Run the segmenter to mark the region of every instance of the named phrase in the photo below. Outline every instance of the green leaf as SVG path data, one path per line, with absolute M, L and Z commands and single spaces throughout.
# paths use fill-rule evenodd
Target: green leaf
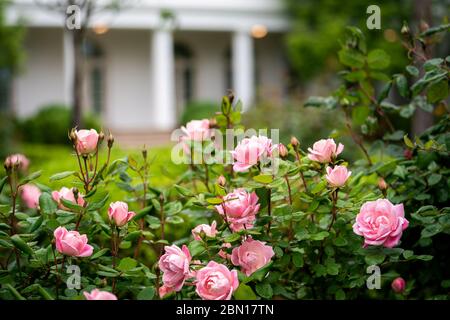
M 365 261 L 367 264 L 368 265 L 377 265 L 381 264 L 384 260 L 385 259 L 385 255 L 381 253 L 370 253 L 365 256 Z
M 345 291 L 344 293 L 343 289 L 338 289 L 335 294 L 335 299 L 338 300 L 345 300 L 346 296 Z
M 109 198 L 109 194 L 106 192 L 102 194 L 103 197 L 99 200 L 95 201 L 93 198 L 91 201 L 88 205 L 87 207 L 87 211 L 94 211 L 100 209 L 105 205 Z
M 272 182 L 273 180 L 273 179 L 272 175 L 265 175 L 261 174 L 263 175 L 258 175 L 253 177 L 253 180 L 260 183 L 264 184 L 268 184 Z
M 55 213 L 57 209 L 57 205 L 50 194 L 45 192 L 40 195 L 39 200 L 39 207 L 41 211 L 44 215 L 51 215 Z
M 166 218 L 166 222 L 170 224 L 180 224 L 184 222 L 184 219 L 182 217 L 178 216 L 170 216 Z
M 390 63 L 390 57 L 384 50 L 380 49 L 376 49 L 369 52 L 367 60 L 370 69 L 384 69 L 388 67 Z
M 31 233 L 32 233 L 38 229 L 42 224 L 44 219 L 42 215 L 38 217 L 37 217 L 31 225 L 29 231 Z
M 155 288 L 153 287 L 148 287 L 142 290 L 141 290 L 137 296 L 137 300 L 152 300 L 155 294 Z
M 213 197 L 215 198 L 210 198 L 206 199 L 207 202 L 211 204 L 217 205 L 222 203 L 223 201 L 222 199 L 218 197 Z
M 406 78 L 403 74 L 399 74 L 395 76 L 395 82 L 399 92 L 401 96 L 406 98 L 409 96 L 409 92 L 408 83 Z
M 189 191 L 189 189 L 176 184 L 175 183 L 174 187 L 180 195 L 184 196 L 189 197 L 194 195 L 190 189 Z
M 405 250 L 403 253 L 404 258 L 408 260 L 409 259 L 414 256 L 414 252 L 411 250 Z
M 237 233 L 233 233 L 224 238 L 224 242 L 226 242 L 231 243 L 236 241 L 240 239 L 242 237 Z
M 389 94 L 390 90 L 392 86 L 392 81 L 389 81 L 384 85 L 380 91 L 379 95 L 377 99 L 377 102 L 380 104 Z
M 194 240 L 188 244 L 188 248 L 190 253 L 192 257 L 196 256 L 202 253 L 206 250 L 203 242 L 198 240 Z
M 8 180 L 8 176 L 3 177 L 0 181 L 0 193 L 1 193 Z
M 17 300 L 26 300 L 15 288 L 11 286 L 12 285 L 8 283 L 6 284 L 5 285 L 5 286 Z
M 109 250 L 108 248 L 104 248 L 100 250 L 93 254 L 90 258 L 90 260 L 94 260 L 97 259 L 107 253 Z
M 416 259 L 424 261 L 429 261 L 433 259 L 433 256 L 431 255 L 420 255 L 416 256 Z
M 342 48 L 338 53 L 339 59 L 341 63 L 347 66 L 355 68 L 362 68 L 364 65 L 365 59 L 364 55 L 355 50 L 346 48 Z
M 128 257 L 122 259 L 121 260 L 118 266 L 117 267 L 118 270 L 124 272 L 128 271 L 136 267 L 138 263 L 136 260 Z
M 326 185 L 327 185 L 326 181 L 323 181 L 318 183 L 312 188 L 311 192 L 312 194 L 316 194 L 320 192 L 325 189 Z
M 305 107 L 324 108 L 328 110 L 331 110 L 336 108 L 337 106 L 337 102 L 336 98 L 332 97 L 328 97 L 310 96 L 304 104 Z
M 292 261 L 295 267 L 299 268 L 303 267 L 304 263 L 303 255 L 300 253 L 298 252 L 296 252 L 292 254 Z
M 444 100 L 448 97 L 448 83 L 446 79 L 445 79 L 435 83 L 431 84 L 428 89 L 427 92 L 427 98 L 430 103 L 435 103 Z
M 354 124 L 357 125 L 362 125 L 366 120 L 370 113 L 370 110 L 368 106 L 359 106 L 352 109 L 352 119 Z
M 42 170 L 35 172 L 31 174 L 26 177 L 19 183 L 24 184 L 25 184 L 40 177 L 42 173 Z
M 415 146 L 413 142 L 409 139 L 407 135 L 406 134 L 403 138 L 405 143 L 408 147 L 413 149 L 414 147 L 415 149 Z
M 411 75 L 415 77 L 418 77 L 419 75 L 419 70 L 414 66 L 410 65 L 406 67 L 407 72 Z
M 271 299 L 273 295 L 273 290 L 270 284 L 268 283 L 260 283 L 255 286 L 255 287 L 257 294 L 266 299 Z
M 10 237 L 10 238 L 15 247 L 22 251 L 23 252 L 29 255 L 33 255 L 34 253 L 33 251 L 23 239 L 17 234 Z
M 241 283 L 237 289 L 234 293 L 234 298 L 235 296 L 236 300 L 256 300 L 257 298 L 256 294 L 253 291 L 250 286 Z
M 84 210 L 85 209 L 77 204 L 76 204 L 71 201 L 67 200 L 66 199 L 61 197 L 60 200 L 63 206 L 67 208 L 75 211 L 76 212 L 80 212 Z
M 66 171 L 62 172 L 55 174 L 50 177 L 50 181 L 62 180 L 63 179 L 75 174 L 77 172 L 73 171 Z
M 427 180 L 429 186 L 432 186 L 438 183 L 442 178 L 442 176 L 443 175 L 434 173 L 430 175 Z
M 314 234 L 313 233 L 310 237 L 311 240 L 320 241 L 324 239 L 329 236 L 329 232 L 325 231 L 321 231 L 321 232 Z

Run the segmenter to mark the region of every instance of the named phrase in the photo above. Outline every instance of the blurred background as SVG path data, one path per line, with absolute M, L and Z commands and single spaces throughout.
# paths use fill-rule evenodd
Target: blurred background
M 72 126 L 101 128 L 114 134 L 120 148 L 166 146 L 170 141 L 170 131 L 192 119 L 208 118 L 218 111 L 222 96 L 230 89 L 242 100 L 245 112 L 243 122 L 252 128 L 280 128 L 282 142 L 288 142 L 291 135 L 296 135 L 304 146 L 308 146 L 318 139 L 330 135 L 339 122 L 336 115 L 320 110 L 303 108 L 303 102 L 309 95 L 327 95 L 337 84 L 336 72 L 340 68 L 336 54 L 346 25 L 353 25 L 363 29 L 371 48 L 382 48 L 391 55 L 390 72 L 400 71 L 408 63 L 401 45 L 399 31 L 404 20 L 412 22 L 427 21 L 430 25 L 442 23 L 446 18 L 450 4 L 448 0 L 337 1 L 323 0 L 98 0 L 0 0 L 0 152 L 2 156 L 15 151 L 26 151 L 31 158 L 68 144 L 67 130 Z M 367 30 L 367 6 L 377 4 L 381 10 L 381 30 Z M 449 53 L 447 41 L 438 50 Z M 346 156 L 351 158 L 353 152 L 350 145 Z

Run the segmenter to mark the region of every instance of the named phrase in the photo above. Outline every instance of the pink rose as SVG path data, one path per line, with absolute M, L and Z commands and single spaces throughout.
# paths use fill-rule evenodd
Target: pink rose
M 118 227 L 122 227 L 123 226 L 133 218 L 136 214 L 133 212 L 129 212 L 127 203 L 119 201 L 110 204 L 110 206 L 108 209 L 108 216 L 111 222 L 113 220 Z
M 187 123 L 186 126 L 182 126 L 181 129 L 183 131 L 184 135 L 181 140 L 203 141 L 209 138 L 210 138 L 211 134 L 210 125 L 210 121 L 207 119 L 203 119 L 201 120 L 193 120 Z
M 343 151 L 344 147 L 340 142 L 338 147 L 333 139 L 322 139 L 314 143 L 313 148 L 308 148 L 309 153 L 308 158 L 313 161 L 324 163 L 328 163 L 329 162 Z
M 12 167 L 15 165 L 17 165 L 18 169 L 22 171 L 27 171 L 29 166 L 30 161 L 29 161 L 27 157 L 22 154 L 12 154 L 7 157 L 4 164 L 8 167 Z
M 165 254 L 161 256 L 158 263 L 159 267 L 163 273 L 163 282 L 164 284 L 159 293 L 161 297 L 171 292 L 176 291 L 180 291 L 183 286 L 186 279 L 190 277 L 190 271 L 189 266 L 192 258 L 188 249 L 184 244 L 181 249 L 175 245 L 171 246 L 165 246 Z
M 261 205 L 257 203 L 259 199 L 255 192 L 249 193 L 244 189 L 240 188 L 228 194 L 223 198 L 224 202 L 220 205 L 215 206 L 216 210 L 223 216 L 226 215 L 226 219 L 233 231 L 238 231 L 245 228 L 248 229 L 253 227 L 253 223 Z
M 99 135 L 95 129 L 86 130 L 84 129 L 82 130 L 75 131 L 75 133 L 77 138 L 76 147 L 78 153 L 82 155 L 86 155 L 92 153 L 96 151 L 99 137 Z
M 192 228 L 192 233 L 194 237 L 195 240 L 202 240 L 201 235 L 202 231 L 207 237 L 214 238 L 217 233 L 216 225 L 216 221 L 213 221 L 213 222 L 211 225 L 203 224 L 196 226 L 193 230 Z
M 366 202 L 361 208 L 359 213 L 353 226 L 353 231 L 358 235 L 362 235 L 365 239 L 364 246 L 373 245 L 382 245 L 389 248 L 393 247 L 398 244 L 403 232 L 408 226 L 409 222 L 404 217 L 404 211 L 403 204 L 393 205 L 388 199 L 377 199 L 379 200 Z
M 406 284 L 405 280 L 403 278 L 399 277 L 398 277 L 392 281 L 391 286 L 394 292 L 397 293 L 401 293 L 405 290 Z
M 90 292 L 92 293 L 84 292 L 83 293 L 84 295 L 87 300 L 118 300 L 116 296 L 112 293 L 105 291 L 101 291 L 97 289 L 95 289 Z
M 241 141 L 238 144 L 234 151 L 230 151 L 235 161 L 233 166 L 233 170 L 237 172 L 242 172 L 246 171 L 251 167 L 255 165 L 259 162 L 266 162 L 268 158 L 272 155 L 272 149 L 276 146 L 272 146 L 272 140 L 264 136 L 253 136 L 250 138 L 245 138 Z
M 196 292 L 203 300 L 230 300 L 233 293 L 239 285 L 237 270 L 229 271 L 225 265 L 219 264 L 214 261 L 210 261 L 207 266 L 196 272 Z
M 288 156 L 289 152 L 287 148 L 284 144 L 280 143 L 279 145 L 278 143 L 278 148 L 279 156 L 282 158 L 284 158 Z
M 241 266 L 241 271 L 249 276 L 256 271 L 264 266 L 269 263 L 274 254 L 273 248 L 265 244 L 265 242 L 258 241 L 253 239 L 249 237 L 239 247 L 233 249 L 232 253 L 231 258 L 232 263 L 237 266 Z
M 40 189 L 36 186 L 32 184 L 26 184 L 21 187 L 21 195 L 22 199 L 28 208 L 37 208 L 39 205 L 39 200 L 41 193 Z
M 75 196 L 73 190 L 73 188 L 70 189 L 66 187 L 62 187 L 59 192 L 57 191 L 53 191 L 52 193 L 52 197 L 58 204 L 61 209 L 67 209 L 61 202 L 61 198 L 62 198 L 67 201 L 69 201 L 80 206 L 84 206 L 85 202 L 83 198 L 83 195 L 79 193 L 77 201 L 75 201 Z
M 339 165 L 332 168 L 328 166 L 326 169 L 327 172 L 326 179 L 330 185 L 330 186 L 335 187 L 340 187 L 344 185 L 350 176 L 352 172 L 347 170 L 346 166 L 341 166 Z
M 61 253 L 69 256 L 82 257 L 87 257 L 92 255 L 93 251 L 93 247 L 87 244 L 88 240 L 87 235 L 81 235 L 76 231 L 69 231 L 64 227 L 59 227 L 54 231 L 54 235 L 56 243 L 56 249 Z

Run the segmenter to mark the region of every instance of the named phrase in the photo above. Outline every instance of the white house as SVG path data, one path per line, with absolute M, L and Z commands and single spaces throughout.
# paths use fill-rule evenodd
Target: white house
M 285 95 L 287 71 L 282 39 L 289 26 L 285 14 L 282 0 L 128 0 L 129 6 L 118 12 L 101 12 L 93 16 L 91 24 L 92 31 L 86 48 L 87 58 L 84 68 L 85 73 L 83 107 L 87 110 L 98 112 L 106 126 L 115 132 L 166 132 L 178 125 L 179 116 L 188 101 L 209 101 L 218 102 L 228 89 L 232 89 L 248 109 L 258 98 L 282 99 Z M 73 69 L 73 53 L 71 49 L 70 32 L 65 27 L 65 17 L 36 4 L 36 0 L 17 0 L 7 9 L 7 19 L 12 25 L 20 19 L 25 19 L 27 34 L 25 42 L 26 58 L 22 73 L 14 80 L 12 95 L 12 105 L 17 115 L 26 116 L 33 114 L 42 106 L 52 103 L 70 104 Z

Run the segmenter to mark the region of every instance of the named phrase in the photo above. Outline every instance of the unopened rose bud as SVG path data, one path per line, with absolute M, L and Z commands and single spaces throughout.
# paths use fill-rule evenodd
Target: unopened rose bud
M 410 30 L 408 25 L 405 23 L 404 23 L 401 29 L 401 34 L 405 35 L 409 35 L 410 34 Z
M 102 143 L 105 137 L 105 136 L 103 132 L 104 131 L 100 131 L 98 138 L 98 144 Z
M 147 159 L 147 153 L 148 155 L 147 150 L 144 145 L 144 148 L 142 150 L 142 155 L 144 159 Z
M 107 142 L 108 148 L 112 148 L 112 147 L 114 143 L 114 138 L 112 134 L 110 132 L 109 135 L 107 139 Z
M 405 290 L 406 284 L 405 280 L 403 278 L 399 277 L 395 279 L 394 279 L 391 285 L 392 288 L 395 293 L 401 293 Z
M 78 202 L 79 192 L 79 191 L 75 186 L 73 189 L 72 187 L 72 191 L 75 199 L 75 202 Z
M 159 200 L 161 204 L 164 203 L 165 199 L 164 194 L 162 193 L 160 193 L 159 198 Z
M 385 190 L 389 187 L 388 186 L 386 182 L 383 178 L 380 178 L 378 181 L 378 186 L 380 190 Z
M 68 135 L 69 139 L 72 143 L 74 145 L 76 145 L 77 141 L 76 129 L 74 128 L 72 128 Z
M 210 120 L 209 118 L 209 128 L 213 128 L 217 126 L 217 122 L 215 118 L 211 118 Z
M 235 97 L 233 91 L 229 90 L 227 94 L 227 96 L 230 102 L 230 104 L 234 104 L 233 103 Z
M 224 186 L 226 185 L 226 178 L 222 175 L 218 177 L 217 180 L 217 184 L 223 187 Z
M 286 158 L 288 155 L 288 151 L 285 145 L 281 143 L 278 146 L 279 156 L 282 158 Z
M 295 147 L 299 146 L 299 142 L 297 138 L 293 136 L 292 135 L 291 140 L 290 142 L 293 147 Z
M 413 154 L 412 150 L 408 149 L 405 149 L 404 152 L 404 157 L 409 160 L 411 160 L 413 155 Z

